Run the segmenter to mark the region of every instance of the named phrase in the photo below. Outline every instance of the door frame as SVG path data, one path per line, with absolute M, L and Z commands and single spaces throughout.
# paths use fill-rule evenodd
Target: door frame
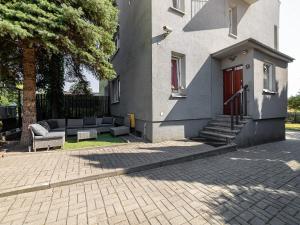
M 222 77 L 223 75 L 223 102 L 222 100 L 223 104 L 223 112 L 224 115 L 229 114 L 225 112 L 227 111 L 225 107 L 226 107 L 224 104 L 225 102 L 225 90 L 224 77 L 224 73 L 229 71 L 229 70 L 233 71 L 237 71 L 242 70 L 242 75 L 241 73 L 242 79 L 241 78 L 242 83 L 241 86 L 243 86 L 244 82 L 244 66 L 243 64 L 239 64 L 231 67 L 226 68 L 222 70 L 223 72 Z M 231 88 L 234 89 L 234 85 L 233 83 Z M 235 93 L 232 93 L 232 95 L 235 94 Z M 239 106 L 240 108 L 240 103 Z M 233 92 L 233 90 L 231 91 Z M 229 107 L 228 105 L 227 108 L 228 107 Z M 240 112 L 240 109 L 239 110 Z

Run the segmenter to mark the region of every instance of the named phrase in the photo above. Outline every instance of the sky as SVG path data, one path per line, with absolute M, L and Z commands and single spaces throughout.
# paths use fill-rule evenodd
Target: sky
M 296 59 L 294 62 L 289 65 L 289 80 L 288 95 L 291 96 L 297 94 L 300 89 L 300 0 L 281 0 L 280 26 L 279 27 L 279 50 L 284 53 Z M 90 82 L 93 92 L 99 92 L 99 81 L 91 75 L 87 73 L 87 77 Z M 65 86 L 65 90 L 69 90 L 70 85 L 68 82 Z
M 289 80 L 288 95 L 291 96 L 297 94 L 298 91 L 300 91 L 300 0 L 281 0 L 281 8 L 279 34 L 280 41 L 279 46 L 279 50 L 284 53 L 296 59 L 294 62 L 289 65 Z

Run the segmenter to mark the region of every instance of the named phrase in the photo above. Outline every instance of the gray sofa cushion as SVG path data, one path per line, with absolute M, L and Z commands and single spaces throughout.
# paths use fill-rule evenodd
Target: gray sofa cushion
M 102 124 L 113 124 L 113 117 L 103 117 Z
M 68 128 L 82 128 L 83 126 L 83 119 L 68 119 Z
M 59 127 L 58 124 L 59 123 L 55 120 L 48 120 L 47 122 L 49 125 L 50 129 L 55 129 Z
M 38 136 L 45 136 L 49 133 L 48 132 L 44 127 L 39 124 L 31 124 L 30 126 L 34 134 Z
M 94 117 L 87 117 L 85 118 L 84 119 L 84 126 L 95 125 L 96 125 L 96 118 Z
M 51 128 L 50 128 L 49 124 L 45 121 L 40 121 L 37 123 L 44 127 L 47 131 L 50 131 Z
M 103 124 L 99 127 L 113 127 L 113 125 L 111 124 Z
M 96 128 L 100 126 L 97 125 L 84 125 L 84 128 Z
M 58 128 L 50 130 L 50 132 L 64 132 L 65 130 L 65 128 Z
M 102 124 L 102 122 L 103 118 L 97 118 L 96 120 L 97 126 L 103 125 Z
M 52 139 L 63 138 L 65 137 L 65 132 L 52 132 L 50 133 L 49 133 L 44 136 L 36 136 L 35 139 L 40 140 L 46 140 L 50 139 L 48 140 Z

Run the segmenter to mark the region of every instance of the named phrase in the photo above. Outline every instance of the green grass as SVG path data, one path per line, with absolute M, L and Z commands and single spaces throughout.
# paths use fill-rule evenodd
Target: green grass
M 294 123 L 286 123 L 286 129 L 290 130 L 299 131 L 300 131 L 300 124 L 298 123 L 292 124 Z
M 126 143 L 121 138 L 115 137 L 114 137 L 110 134 L 101 134 L 103 135 L 98 135 L 98 138 L 93 140 L 85 140 L 78 142 L 77 141 L 76 137 L 69 138 L 68 137 L 64 146 L 64 150 L 71 150 L 87 148 L 96 147 L 103 147 L 112 146 L 117 144 Z

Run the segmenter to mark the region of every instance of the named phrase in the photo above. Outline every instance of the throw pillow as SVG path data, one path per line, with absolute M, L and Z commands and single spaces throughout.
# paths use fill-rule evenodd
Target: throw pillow
M 59 128 L 58 123 L 57 121 L 53 120 L 48 120 L 47 122 L 49 125 L 50 129 L 54 129 Z
M 48 132 L 44 127 L 39 124 L 33 124 L 31 125 L 32 131 L 33 131 L 35 135 L 40 136 L 45 136 L 49 133 Z
M 44 127 L 47 131 L 50 131 L 50 127 L 48 123 L 45 121 L 41 121 L 37 123 Z

